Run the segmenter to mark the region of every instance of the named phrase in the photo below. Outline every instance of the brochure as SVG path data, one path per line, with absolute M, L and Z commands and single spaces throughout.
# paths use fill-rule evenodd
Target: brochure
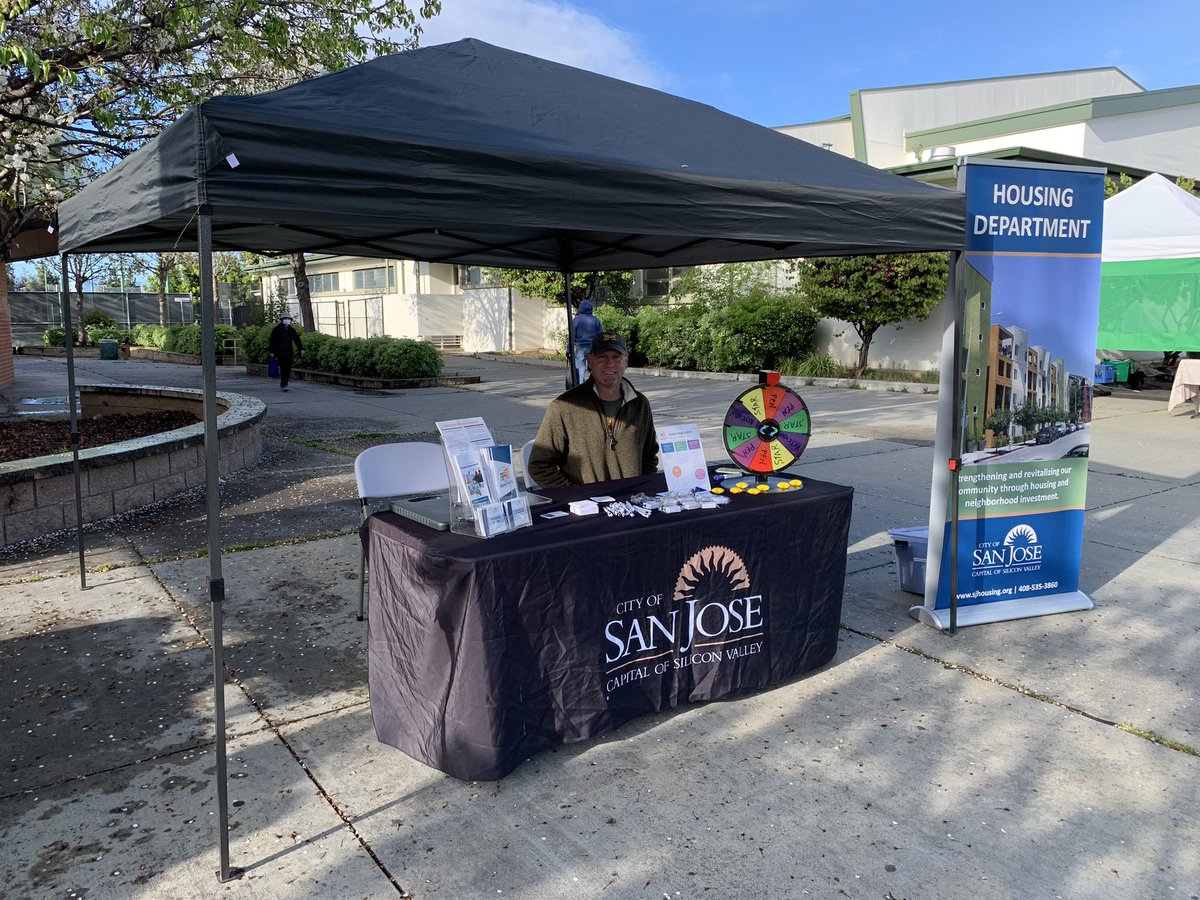
M 512 445 L 495 445 L 490 447 L 480 448 L 478 452 L 486 485 L 491 502 L 501 502 L 516 496 L 518 489 L 512 457 Z
M 492 501 L 488 488 L 480 449 L 491 447 L 494 443 L 490 432 L 481 417 L 436 422 L 447 458 L 452 502 L 458 505 L 476 508 Z

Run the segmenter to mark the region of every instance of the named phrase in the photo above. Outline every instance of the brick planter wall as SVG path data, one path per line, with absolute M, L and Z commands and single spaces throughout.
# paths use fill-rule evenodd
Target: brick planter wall
M 205 482 L 204 425 L 200 423 L 160 434 L 80 451 L 80 486 L 83 522 L 93 522 L 163 500 Z M 0 464 L 0 545 L 6 546 L 77 525 L 72 454 L 64 453 Z M 222 476 L 254 464 L 261 453 L 260 425 L 267 407 L 261 401 L 242 395 L 222 392 L 218 394 L 219 471 Z M 133 413 L 165 408 L 202 409 L 202 391 L 174 388 L 103 385 L 79 387 L 83 410 Z

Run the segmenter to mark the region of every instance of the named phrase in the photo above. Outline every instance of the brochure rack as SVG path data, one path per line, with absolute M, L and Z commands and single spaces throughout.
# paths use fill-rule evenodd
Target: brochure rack
M 511 445 L 496 445 L 482 417 L 436 422 L 447 468 L 453 517 L 451 531 L 486 538 L 532 524 L 527 498 L 519 491 Z

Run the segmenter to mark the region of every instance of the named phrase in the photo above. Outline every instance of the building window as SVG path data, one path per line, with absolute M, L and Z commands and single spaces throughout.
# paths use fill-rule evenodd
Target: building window
M 502 286 L 502 282 L 494 269 L 478 266 L 457 266 L 455 270 L 456 274 L 456 283 L 468 288 L 473 288 Z
M 355 290 L 368 291 L 382 291 L 394 288 L 394 269 L 390 266 L 381 266 L 364 269 L 353 270 L 353 284 Z
M 662 267 L 642 270 L 643 297 L 648 298 L 662 298 L 668 295 L 675 281 L 692 267 L 682 266 Z
M 285 296 L 296 296 L 296 285 L 294 277 L 287 277 L 285 278 L 280 278 L 279 281 L 280 287 Z
M 312 274 L 308 275 L 307 278 L 309 285 L 310 293 L 326 293 L 339 291 L 339 273 L 333 271 L 332 273 Z

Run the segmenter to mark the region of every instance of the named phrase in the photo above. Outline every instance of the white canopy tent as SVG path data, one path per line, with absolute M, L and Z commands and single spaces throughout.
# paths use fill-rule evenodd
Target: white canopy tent
M 1153 174 L 1105 201 L 1098 347 L 1130 351 L 1200 350 L 1200 199 L 1158 174 Z

